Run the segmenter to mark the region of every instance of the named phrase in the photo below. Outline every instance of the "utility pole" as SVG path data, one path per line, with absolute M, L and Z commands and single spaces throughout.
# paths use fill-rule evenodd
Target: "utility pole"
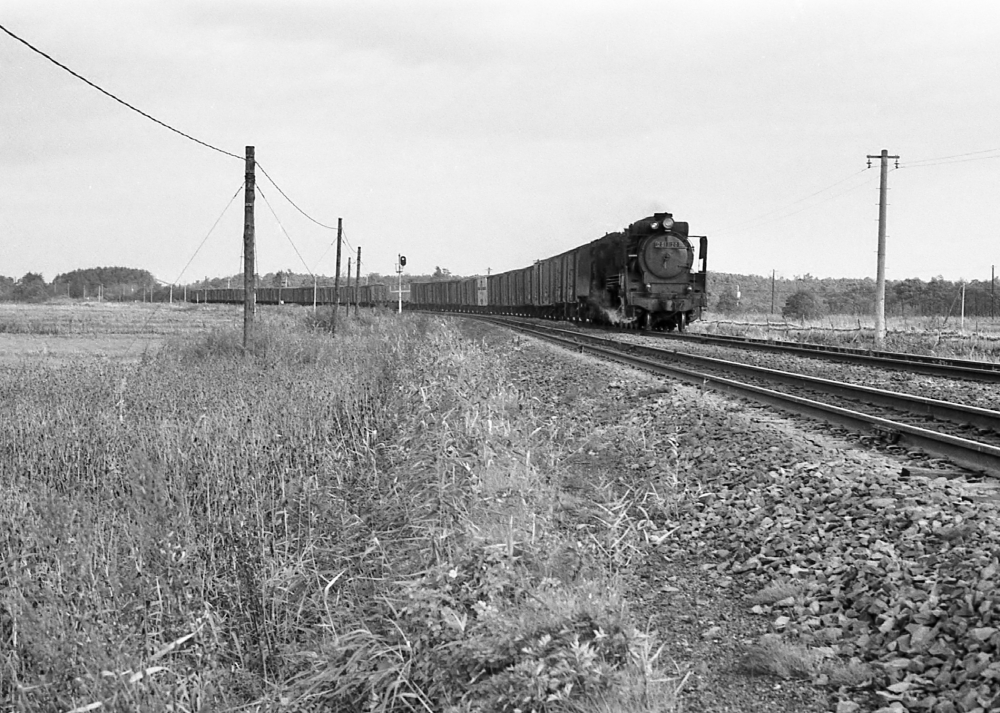
M 349 255 L 347 266 L 347 289 L 346 291 L 347 297 L 345 305 L 345 316 L 350 317 L 351 286 L 352 272 L 352 259 Z
M 960 327 L 960 332 L 964 332 L 965 311 L 965 307 L 966 287 L 964 280 L 962 280 L 961 285 L 961 294 Z
M 335 296 L 332 308 L 331 317 L 331 333 L 335 335 L 337 313 L 339 309 L 339 285 L 341 258 L 342 228 L 342 218 L 338 218 L 337 241 L 335 275 Z
M 771 292 L 771 303 L 770 314 L 774 315 L 775 301 L 775 271 L 776 270 L 772 269 Z
M 360 245 L 357 249 L 356 274 L 355 313 L 355 317 L 358 317 L 360 290 L 360 278 L 361 256 L 361 249 Z
M 884 148 L 878 156 L 867 155 L 868 164 L 870 168 L 872 159 L 879 158 L 881 163 L 880 184 L 877 267 L 875 310 L 875 346 L 879 349 L 884 348 L 886 331 L 885 320 L 885 249 L 886 227 L 886 211 L 888 160 L 891 158 L 895 160 L 897 169 L 899 156 L 889 156 L 888 151 Z
M 996 280 L 995 275 L 995 265 L 991 265 L 991 302 L 990 304 L 991 308 L 990 312 L 991 320 L 994 316 L 995 289 L 995 284 Z
M 255 306 L 255 266 L 254 262 L 255 248 L 254 204 L 255 192 L 255 169 L 254 146 L 247 146 L 245 158 L 245 206 L 243 243 L 244 263 L 243 267 L 244 277 L 244 316 L 243 347 L 246 351 L 251 344 Z

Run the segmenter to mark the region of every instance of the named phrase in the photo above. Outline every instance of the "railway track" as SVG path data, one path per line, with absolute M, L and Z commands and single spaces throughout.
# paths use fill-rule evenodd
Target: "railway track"
M 751 399 L 793 413 L 808 416 L 876 436 L 883 442 L 945 458 L 958 466 L 1000 478 L 1000 412 L 740 363 L 665 349 L 626 343 L 600 336 L 515 320 L 487 318 L 494 322 L 566 347 L 673 377 L 683 381 Z
M 585 327 L 577 326 L 578 330 L 599 331 L 637 335 L 670 341 L 689 342 L 701 344 L 796 355 L 871 367 L 904 371 L 908 373 L 990 383 L 1000 383 L 1000 363 L 896 352 L 867 350 L 855 348 L 731 336 L 668 332 L 643 331 L 639 332 L 612 327 L 589 325 Z M 460 312 L 451 312 L 457 316 L 487 316 Z M 518 318 L 495 316 L 491 318 L 500 321 Z M 525 324 L 546 324 L 542 320 Z
M 682 334 L 655 332 L 649 332 L 644 335 L 670 340 L 685 341 L 765 351 L 779 352 L 814 357 L 868 366 L 901 370 L 911 373 L 960 379 L 1000 383 L 1000 363 L 985 362 L 970 360 L 882 351 L 873 351 L 853 348 L 729 336 L 686 333 Z

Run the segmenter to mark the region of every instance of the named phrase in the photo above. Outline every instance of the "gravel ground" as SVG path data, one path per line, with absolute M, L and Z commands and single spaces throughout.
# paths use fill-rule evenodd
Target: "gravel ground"
M 587 497 L 586 483 L 596 472 L 625 481 L 639 473 L 673 481 L 687 499 L 706 503 L 694 518 L 689 511 L 676 522 L 664 522 L 649 540 L 639 564 L 629 572 L 631 609 L 638 619 L 657 632 L 664 647 L 660 659 L 677 678 L 682 712 L 821 711 L 906 711 L 898 699 L 867 686 L 833 686 L 815 671 L 798 677 L 794 669 L 761 674 L 753 659 L 765 637 L 786 632 L 781 602 L 754 607 L 754 596 L 771 583 L 793 579 L 804 570 L 793 564 L 786 573 L 787 559 L 776 555 L 768 565 L 738 566 L 748 555 L 725 528 L 728 505 L 715 495 L 742 481 L 777 474 L 847 483 L 863 480 L 873 496 L 897 493 L 911 500 L 947 487 L 948 497 L 976 502 L 994 500 L 993 489 L 961 482 L 900 477 L 901 463 L 883 454 L 856 448 L 856 443 L 808 420 L 781 417 L 768 410 L 558 348 L 527 338 L 494 331 L 487 338 L 515 340 L 520 346 L 513 379 L 561 420 L 572 455 L 564 465 L 573 473 L 574 498 Z M 614 437 L 622 423 L 662 423 L 662 436 L 670 435 L 677 452 L 657 454 L 637 462 Z M 899 380 L 899 375 L 802 359 L 744 352 L 747 357 L 777 368 L 792 369 L 787 360 L 803 362 L 798 368 L 836 379 L 856 370 L 862 383 Z M 815 649 L 822 656 L 842 659 L 854 646 L 847 641 L 839 646 Z M 488 328 L 466 322 L 463 329 L 481 339 Z M 998 405 L 997 396 L 981 394 L 982 405 Z M 856 535 L 867 541 L 862 519 Z M 957 382 L 971 393 L 976 386 Z M 928 387 L 910 386 L 926 395 Z

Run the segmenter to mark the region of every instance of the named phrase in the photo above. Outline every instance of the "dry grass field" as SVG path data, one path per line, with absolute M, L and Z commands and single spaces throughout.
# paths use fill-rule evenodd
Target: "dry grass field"
M 114 359 L 135 359 L 155 353 L 168 338 L 201 333 L 211 329 L 235 325 L 242 317 L 242 313 L 232 307 L 207 305 L 94 302 L 65 302 L 34 305 L 10 303 L 0 303 L 0 364 L 12 364 L 24 359 L 43 357 L 48 360 L 70 361 L 82 356 L 96 356 Z
M 300 309 L 263 309 L 251 353 L 242 351 L 238 309 L 86 305 L 3 309 L 7 355 L 0 367 L 0 673 L 0 709 L 17 711 L 424 710 L 594 710 L 673 710 L 672 688 L 654 669 L 651 641 L 628 618 L 617 573 L 644 533 L 621 518 L 596 527 L 585 578 L 563 560 L 582 556 L 579 531 L 556 516 L 562 423 L 512 384 L 505 365 L 518 346 L 507 336 L 495 344 L 463 338 L 443 319 L 370 313 L 339 324 L 335 341 Z M 646 443 L 625 426 L 623 443 Z

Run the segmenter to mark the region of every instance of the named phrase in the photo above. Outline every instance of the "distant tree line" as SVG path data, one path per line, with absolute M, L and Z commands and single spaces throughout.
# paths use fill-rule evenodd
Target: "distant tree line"
M 709 307 L 712 311 L 734 315 L 742 313 L 779 314 L 795 317 L 816 317 L 828 314 L 861 315 L 874 315 L 875 280 L 870 278 L 817 278 L 808 274 L 790 279 L 738 274 L 710 273 L 709 278 Z M 956 316 L 960 313 L 963 283 L 938 276 L 926 281 L 915 278 L 886 281 L 886 314 L 894 316 Z M 1000 294 L 992 294 L 990 280 L 965 282 L 965 315 L 980 316 L 1000 315 Z M 792 304 L 785 308 L 793 297 Z
M 133 301 L 165 299 L 169 296 L 169 288 L 160 285 L 148 271 L 134 268 L 116 267 L 99 267 L 71 271 L 57 276 L 48 284 L 41 274 L 29 272 L 19 279 L 0 276 L 0 301 L 42 302 L 53 298 L 86 299 L 97 300 L 99 296 L 108 301 Z
M 790 278 L 711 272 L 709 276 L 709 309 L 717 313 L 736 315 L 743 313 L 780 314 L 796 318 L 822 316 L 826 314 L 871 315 L 874 311 L 875 280 L 868 278 L 817 278 L 808 274 Z M 106 301 L 167 301 L 170 297 L 170 286 L 161 284 L 146 270 L 122 267 L 96 267 L 76 270 L 58 275 L 48 284 L 40 273 L 28 273 L 18 279 L 0 276 L 0 301 L 41 302 L 55 297 L 95 300 L 100 296 Z M 961 308 L 962 283 L 938 276 L 926 281 L 915 278 L 886 281 L 886 313 L 897 316 L 957 316 Z M 1000 295 L 992 295 L 990 280 L 965 282 L 965 312 L 967 316 L 1000 315 Z M 280 270 L 258 276 L 257 285 L 268 287 L 308 287 L 314 284 L 314 275 Z M 187 283 L 188 288 L 238 288 L 243 286 L 243 275 L 238 273 L 227 277 L 206 278 Z M 441 281 L 462 278 L 439 266 L 430 274 L 402 274 L 404 294 L 411 282 Z M 362 284 L 384 283 L 395 291 L 398 277 L 395 273 L 383 274 L 371 272 L 361 276 Z M 315 277 L 317 286 L 332 286 L 335 278 L 324 275 Z M 174 300 L 182 299 L 183 284 L 174 287 Z M 341 282 L 346 283 L 347 275 L 342 273 Z
M 56 298 L 116 301 L 168 301 L 171 295 L 171 286 L 160 283 L 149 271 L 134 268 L 116 267 L 97 267 L 76 270 L 58 275 L 48 284 L 40 273 L 28 273 L 19 278 L 0 276 L 0 301 L 41 302 Z M 315 276 L 290 270 L 279 270 L 257 276 L 257 285 L 263 287 L 290 287 L 333 286 L 336 280 L 331 276 Z M 202 279 L 186 283 L 188 289 L 223 288 L 243 288 L 243 273 L 228 276 Z M 437 267 L 431 275 L 403 275 L 404 294 L 410 282 L 456 279 L 448 269 Z M 395 290 L 398 275 L 392 274 L 369 273 L 360 277 L 362 284 L 385 283 Z M 173 299 L 182 300 L 185 285 L 174 285 Z M 341 284 L 347 284 L 346 263 L 341 278 Z M 353 270 L 349 280 L 354 284 L 355 274 Z

